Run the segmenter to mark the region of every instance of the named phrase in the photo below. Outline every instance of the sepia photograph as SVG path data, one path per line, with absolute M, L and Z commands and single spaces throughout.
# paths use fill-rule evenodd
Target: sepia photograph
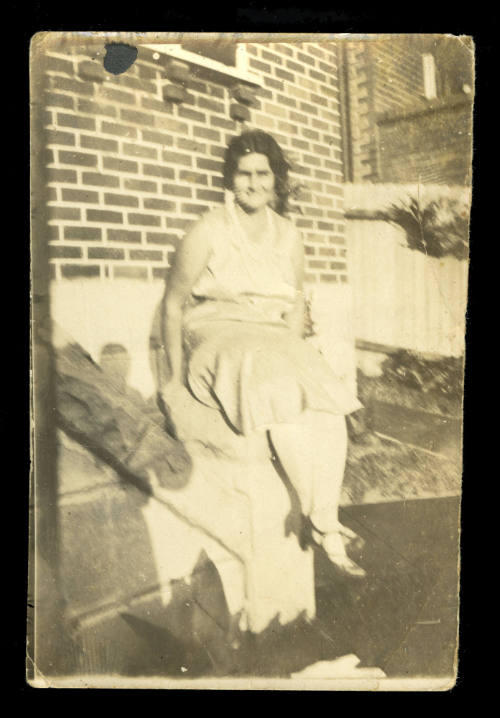
M 30 51 L 31 227 L 31 452 L 26 681 L 34 688 L 189 689 L 312 691 L 451 691 L 459 677 L 460 537 L 464 363 L 468 286 L 475 68 L 473 38 L 464 35 L 430 34 L 41 32 L 32 37 Z

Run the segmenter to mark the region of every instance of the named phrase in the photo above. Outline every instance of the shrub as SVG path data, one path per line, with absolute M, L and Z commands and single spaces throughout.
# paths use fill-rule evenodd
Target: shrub
M 412 388 L 418 389 L 425 393 L 433 393 L 450 397 L 461 396 L 463 380 L 463 357 L 447 357 L 431 360 L 424 359 L 419 355 L 406 350 L 400 350 L 388 356 L 382 366 L 385 377 L 390 380 L 394 379 L 402 384 Z
M 407 244 L 410 249 L 420 251 L 429 256 L 439 258 L 446 256 L 453 256 L 461 260 L 467 259 L 469 252 L 469 211 L 468 206 L 465 202 L 453 197 L 444 196 L 434 200 L 418 198 L 410 196 L 404 200 L 391 204 L 389 208 L 383 212 L 384 218 L 402 227 L 406 234 Z

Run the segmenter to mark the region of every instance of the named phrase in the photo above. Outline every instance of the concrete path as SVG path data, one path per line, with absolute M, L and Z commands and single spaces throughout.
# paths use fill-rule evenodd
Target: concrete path
M 178 591 L 186 590 L 186 602 L 179 602 L 196 632 L 196 640 L 181 640 L 174 635 L 177 618 L 160 605 L 144 602 L 113 619 L 108 626 L 96 627 L 94 637 L 119 652 L 124 675 L 189 678 L 218 676 L 248 676 L 287 677 L 319 661 L 329 661 L 353 653 L 361 659 L 360 666 L 379 667 L 389 677 L 452 676 L 457 622 L 457 581 L 459 501 L 455 497 L 348 507 L 342 511 L 341 520 L 366 539 L 363 552 L 355 558 L 369 572 L 366 581 L 355 581 L 339 577 L 320 549 L 315 552 L 317 616 L 311 623 L 302 618 L 285 627 L 273 623 L 263 634 L 231 637 L 231 622 L 215 567 L 209 564 L 200 567 L 199 590 L 212 596 L 200 611 L 187 588 L 179 584 Z M 109 657 L 101 669 L 107 673 L 110 669 Z

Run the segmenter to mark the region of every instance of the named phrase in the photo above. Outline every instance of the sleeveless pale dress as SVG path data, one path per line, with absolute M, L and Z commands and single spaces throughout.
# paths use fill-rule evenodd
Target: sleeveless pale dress
M 314 347 L 291 332 L 285 320 L 285 315 L 292 310 L 296 299 L 295 273 L 291 258 L 296 231 L 292 224 L 268 209 L 267 231 L 258 244 L 248 239 L 240 226 L 233 207 L 226 205 L 207 214 L 203 220 L 211 245 L 209 262 L 194 286 L 184 314 L 184 334 L 187 384 L 194 395 L 203 404 L 220 410 L 234 431 L 245 435 L 254 430 L 266 429 L 277 423 L 293 423 L 305 409 L 345 415 L 362 407 L 343 380 L 337 376 Z

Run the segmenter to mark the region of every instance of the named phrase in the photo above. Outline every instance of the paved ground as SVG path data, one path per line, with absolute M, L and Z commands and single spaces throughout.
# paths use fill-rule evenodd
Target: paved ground
M 287 676 L 321 660 L 331 660 L 353 652 L 360 658 L 362 666 L 378 666 L 390 677 L 447 676 L 452 675 L 455 646 L 457 603 L 457 554 L 458 498 L 445 498 L 352 507 L 343 511 L 342 520 L 367 540 L 359 561 L 369 573 L 365 581 L 356 581 L 339 578 L 321 551 L 316 554 L 317 618 L 311 623 L 301 619 L 286 627 L 271 625 L 262 635 L 244 637 L 238 649 L 232 647 L 228 632 L 229 619 L 214 567 L 206 566 L 201 591 L 210 586 L 212 600 L 202 611 L 193 602 L 187 587 L 179 586 L 179 605 L 183 605 L 181 593 L 186 590 L 185 612 L 191 612 L 190 623 L 196 630 L 199 644 L 175 636 L 172 630 L 180 618 L 158 605 L 144 605 L 115 618 L 109 625 L 98 628 L 100 642 L 116 651 L 120 658 L 121 673 L 126 675 L 195 677 L 215 675 Z M 108 671 L 112 662 L 108 647 L 101 670 Z
M 318 661 L 331 660 L 354 652 L 361 660 L 361 665 L 381 668 L 389 677 L 452 676 L 457 630 L 457 586 L 459 502 L 457 496 L 349 506 L 341 511 L 341 520 L 366 540 L 362 553 L 354 557 L 369 573 L 365 580 L 349 580 L 338 576 L 320 549 L 315 554 L 317 616 L 311 623 L 302 618 L 285 628 L 273 624 L 260 636 L 240 635 L 233 631 L 216 568 L 208 561 L 202 562 L 193 584 L 189 587 L 181 581 L 174 588 L 175 600 L 167 609 L 158 601 L 144 602 L 96 626 L 76 641 L 70 640 L 66 653 L 74 656 L 74 672 L 107 673 L 114 668 L 120 675 L 190 677 L 213 676 L 288 676 Z M 441 417 L 405 409 L 388 408 L 378 402 L 373 429 L 383 434 L 459 461 L 460 429 L 458 422 L 443 421 Z M 203 606 L 195 598 L 203 596 Z
M 359 657 L 363 666 L 378 666 L 389 676 L 435 676 L 452 674 L 457 624 L 457 539 L 458 501 L 454 499 L 435 499 L 356 507 L 343 512 L 343 521 L 366 539 L 360 562 L 368 572 L 368 578 L 362 582 L 339 578 L 321 551 L 316 555 L 317 618 L 311 625 L 299 624 L 281 633 L 275 630 L 260 639 L 253 666 L 262 676 L 271 673 L 286 674 L 319 660 L 330 660 L 352 652 Z
M 318 615 L 333 632 L 337 627 L 337 642 L 357 654 L 365 665 L 378 665 L 389 675 L 450 675 L 452 671 L 457 625 L 457 582 L 459 501 L 455 497 L 353 507 L 344 513 L 344 522 L 365 538 L 366 543 L 361 561 L 370 577 L 359 585 L 346 582 L 342 591 L 324 563 L 318 566 Z

